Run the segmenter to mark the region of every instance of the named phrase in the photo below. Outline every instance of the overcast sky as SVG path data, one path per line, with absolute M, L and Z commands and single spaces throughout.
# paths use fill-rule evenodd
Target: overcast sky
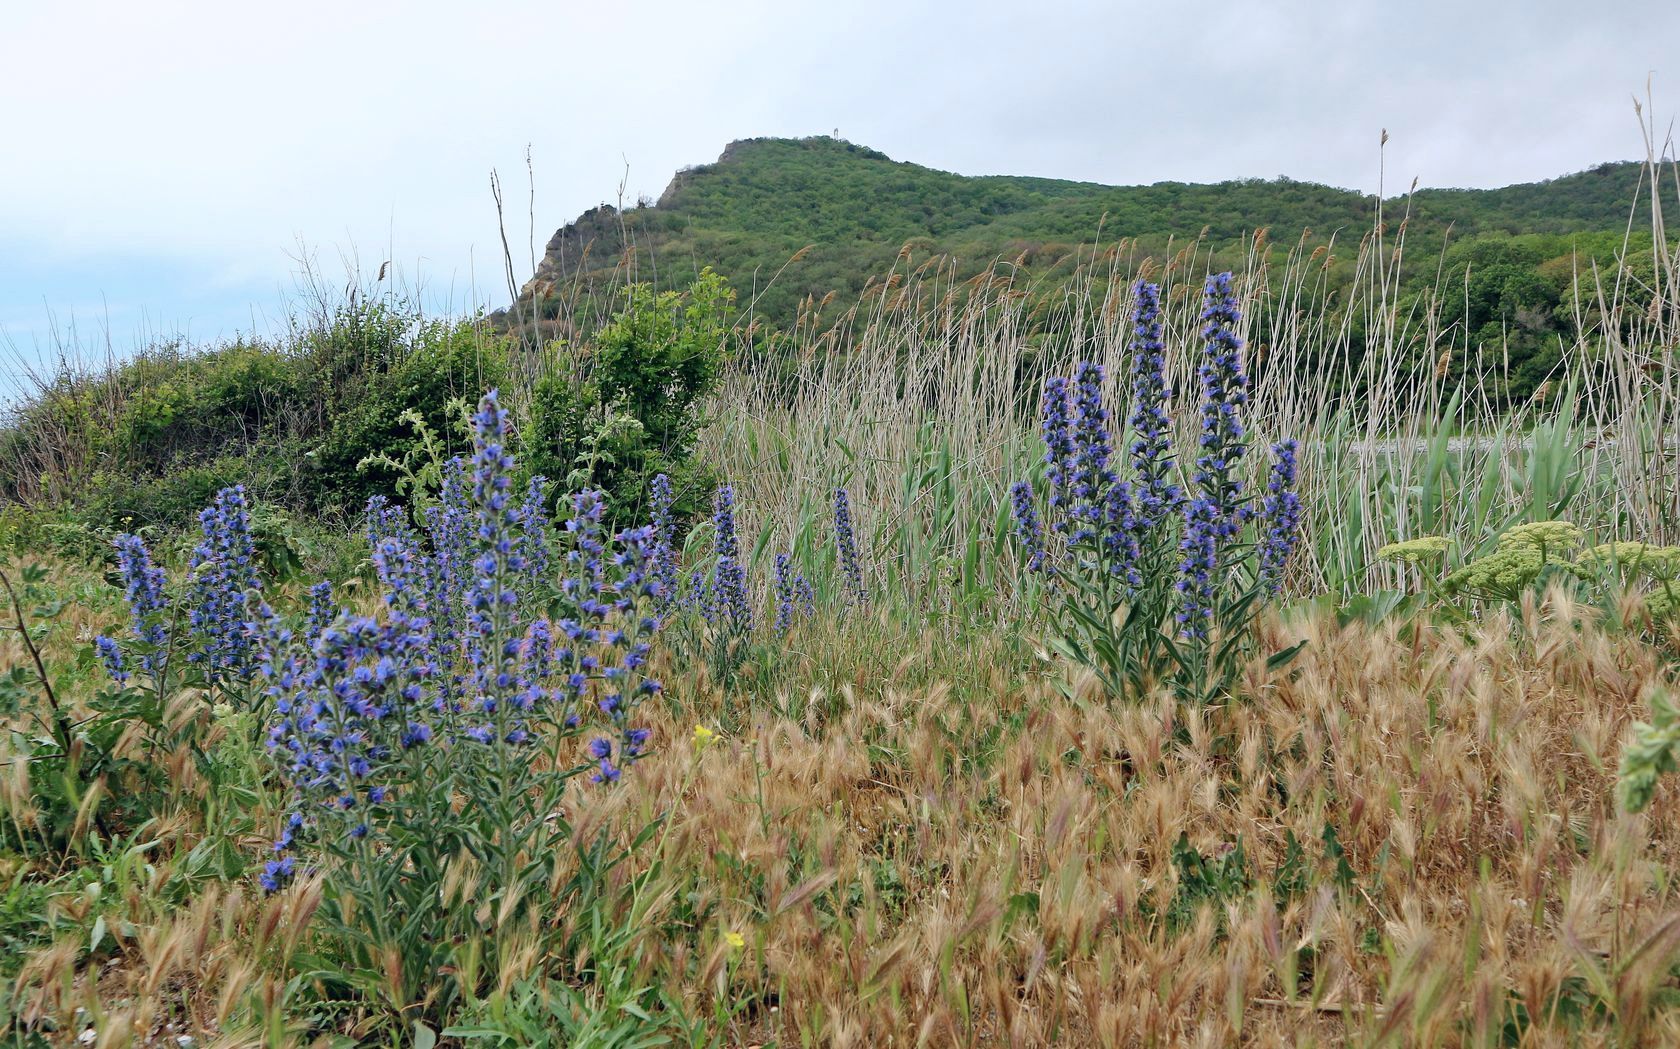
M 527 145 L 534 165 L 536 243 L 592 204 L 659 193 L 677 167 L 710 161 L 735 137 L 838 133 L 900 159 L 969 174 L 1027 174 L 1122 184 L 1282 175 L 1375 192 L 1381 128 L 1388 128 L 1387 185 L 1498 187 L 1644 154 L 1631 99 L 1651 80 L 1663 129 L 1680 109 L 1680 2 L 1661 0 L 1364 3 L 1357 0 L 1234 3 L 878 2 L 406 2 L 289 0 L 278 4 L 0 0 L 0 347 L 30 359 L 73 326 L 84 349 L 178 333 L 202 340 L 277 326 L 294 296 L 300 257 L 313 256 L 329 281 L 342 282 L 351 257 L 369 274 L 387 258 L 440 309 L 506 302 L 489 177 L 497 168 L 508 188 L 519 278 L 529 272 Z

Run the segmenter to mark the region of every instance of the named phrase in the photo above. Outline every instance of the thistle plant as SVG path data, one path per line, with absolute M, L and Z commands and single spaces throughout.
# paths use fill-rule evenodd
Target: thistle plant
M 1141 690 L 1169 678 L 1197 696 L 1211 697 L 1229 683 L 1252 644 L 1251 619 L 1278 592 L 1299 532 L 1302 509 L 1296 489 L 1296 444 L 1287 440 L 1274 445 L 1268 484 L 1257 511 L 1242 478 L 1248 438 L 1242 417 L 1248 395 L 1237 328 L 1240 317 L 1228 273 L 1209 278 L 1204 294 L 1199 445 L 1187 487 L 1182 485 L 1171 442 L 1171 392 L 1166 382 L 1158 286 L 1139 282 L 1134 301 L 1127 479 L 1114 468 L 1110 415 L 1104 404 L 1105 372 L 1097 363 L 1081 364 L 1072 377 L 1050 377 L 1043 388 L 1041 432 L 1044 442 L 1045 513 L 1030 482 L 1018 481 L 1010 488 L 1015 537 L 1028 570 L 1044 578 L 1059 652 L 1096 672 L 1112 695 Z
M 1650 805 L 1662 776 L 1675 770 L 1680 752 L 1680 712 L 1665 690 L 1658 689 L 1652 695 L 1653 716 L 1651 722 L 1634 724 L 1630 739 L 1623 749 L 1618 770 L 1617 794 L 1619 803 L 1626 812 L 1641 812 Z

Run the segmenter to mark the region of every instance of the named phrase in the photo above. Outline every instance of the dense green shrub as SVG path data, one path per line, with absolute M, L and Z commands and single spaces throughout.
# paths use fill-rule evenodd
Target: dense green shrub
M 655 292 L 645 284 L 626 288 L 622 307 L 588 345 L 554 347 L 548 373 L 534 385 L 525 435 L 525 459 L 532 474 L 551 477 L 566 491 L 595 486 L 607 492 L 617 523 L 627 522 L 643 511 L 648 483 L 660 472 L 673 478 L 677 516 L 691 516 L 704 505 L 712 487 L 692 455 L 702 423 L 701 400 L 716 388 L 730 339 L 735 293 L 721 277 L 706 268 L 685 292 Z
M 307 508 L 320 512 L 354 513 L 374 494 L 393 493 L 398 473 L 371 457 L 388 456 L 398 461 L 421 440 L 414 427 L 400 417 L 413 410 L 446 442 L 461 442 L 457 422 L 463 405 L 481 389 L 499 385 L 506 375 L 508 355 L 504 338 L 487 336 L 475 322 L 424 321 L 408 309 L 381 304 L 344 307 L 309 339 L 304 352 L 320 388 L 319 436 L 307 450 Z
M 178 527 L 195 519 L 197 513 L 219 489 L 243 483 L 248 489 L 265 497 L 284 489 L 286 467 L 277 455 L 250 450 L 242 454 L 226 455 L 199 462 L 186 461 L 151 475 L 102 470 L 91 476 L 77 501 L 74 516 L 93 529 L 131 530 L 144 527 Z
M 188 354 L 173 346 L 167 354 L 148 354 L 137 360 L 124 376 L 124 397 L 105 431 L 107 442 L 99 449 L 106 467 L 129 475 L 165 473 L 180 463 L 224 457 L 229 448 L 253 448 L 286 431 L 308 390 L 307 377 L 297 367 L 283 346 L 238 341 L 206 352 Z
M 400 461 L 419 439 L 403 413 L 414 411 L 447 440 L 460 438 L 451 421 L 476 390 L 501 382 L 507 371 L 507 338 L 489 333 L 478 320 L 430 321 L 414 305 L 401 301 L 353 300 L 286 339 L 268 342 L 241 339 L 207 349 L 168 344 L 152 347 L 102 374 L 61 376 L 22 407 L 0 438 L 0 498 L 66 509 L 93 531 L 188 521 L 215 491 L 236 483 L 287 509 L 331 517 L 356 512 L 370 495 L 393 492 L 394 473 L 368 457 L 386 454 Z

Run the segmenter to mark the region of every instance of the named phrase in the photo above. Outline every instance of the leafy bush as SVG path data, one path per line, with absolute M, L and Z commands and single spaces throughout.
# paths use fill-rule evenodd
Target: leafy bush
M 454 422 L 477 391 L 499 384 L 507 371 L 507 342 L 486 336 L 474 322 L 426 321 L 410 309 L 380 304 L 345 307 L 331 323 L 310 336 L 304 351 L 321 386 L 319 436 L 309 443 L 304 484 L 310 509 L 346 514 L 358 511 L 371 496 L 393 492 L 400 475 L 386 463 L 388 458 L 400 461 L 409 450 L 420 447 L 422 435 L 407 419 L 416 416 L 447 443 L 460 438 Z
M 459 437 L 449 422 L 476 392 L 499 381 L 507 371 L 507 339 L 489 334 L 479 320 L 430 321 L 409 303 L 353 300 L 290 339 L 267 343 L 240 341 L 192 353 L 174 344 L 150 349 L 101 376 L 62 376 L 21 410 L 15 424 L 0 434 L 0 459 L 15 469 L 0 472 L 0 492 L 37 504 L 67 505 L 95 531 L 185 521 L 219 489 L 235 483 L 292 509 L 339 516 L 357 511 L 370 495 L 391 492 L 395 476 L 378 462 L 361 469 L 362 461 L 380 453 L 400 460 L 418 438 L 403 416 L 412 412 L 448 439 Z
M 209 504 L 219 490 L 237 485 L 269 498 L 285 489 L 287 468 L 278 456 L 253 452 L 242 455 L 225 455 L 198 462 L 184 462 L 155 474 L 135 476 L 101 470 L 88 479 L 73 515 L 95 531 L 171 527 L 195 518 L 200 508 Z
M 531 400 L 531 423 L 524 437 L 525 462 L 530 473 L 555 478 L 570 490 L 593 486 L 607 493 L 614 523 L 626 523 L 645 508 L 648 485 L 656 474 L 664 474 L 673 481 L 678 519 L 698 514 L 712 485 L 692 454 L 702 424 L 701 401 L 716 388 L 729 343 L 735 293 L 718 274 L 706 268 L 685 292 L 654 292 L 647 284 L 626 288 L 623 306 L 587 347 L 556 346 L 549 372 L 535 384 Z

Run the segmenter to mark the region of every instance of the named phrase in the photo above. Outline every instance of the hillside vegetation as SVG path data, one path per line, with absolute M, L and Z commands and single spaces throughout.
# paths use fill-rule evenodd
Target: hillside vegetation
M 526 320 L 537 331 L 568 331 L 594 314 L 625 278 L 680 287 L 709 265 L 739 288 L 760 323 L 785 330 L 809 313 L 820 326 L 851 305 L 870 286 L 941 255 L 958 282 L 1003 263 L 1040 288 L 1053 288 L 1094 256 L 1092 247 L 1117 248 L 1132 266 L 1166 262 L 1190 245 L 1207 251 L 1211 268 L 1234 265 L 1252 251 L 1260 234 L 1264 258 L 1282 265 L 1292 252 L 1319 253 L 1330 308 L 1346 307 L 1361 240 L 1377 226 L 1379 201 L 1373 195 L 1288 179 L 1116 186 L 1029 177 L 960 175 L 893 160 L 875 150 L 829 137 L 743 140 L 730 144 L 716 162 L 678 172 L 658 201 L 623 210 L 603 205 L 556 232 L 517 307 L 498 318 L 509 325 Z M 1650 244 L 1649 188 L 1642 163 L 1610 163 L 1556 179 L 1489 190 L 1423 189 L 1380 202 L 1388 236 L 1404 232 L 1418 261 L 1405 274 L 1398 294 L 1409 304 L 1436 302 L 1441 322 L 1440 341 L 1461 348 L 1500 345 L 1520 375 L 1511 396 L 1529 396 L 1556 360 L 1556 338 L 1573 327 L 1577 273 L 1610 263 L 1632 228 L 1634 248 Z

